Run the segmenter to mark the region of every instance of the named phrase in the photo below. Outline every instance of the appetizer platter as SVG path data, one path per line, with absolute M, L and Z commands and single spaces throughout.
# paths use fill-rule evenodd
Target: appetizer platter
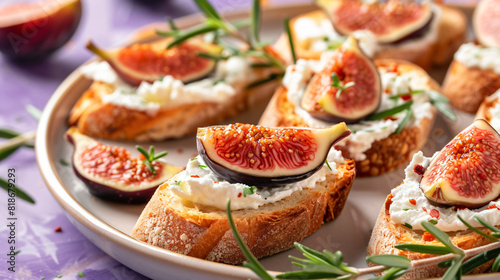
M 249 46 L 220 48 L 219 32 L 236 33 L 231 27 L 204 26 L 202 16 L 192 16 L 147 27 L 140 32 L 133 45 L 108 51 L 90 42 L 87 47 L 104 61 L 92 60 L 73 72 L 59 87 L 45 108 L 37 134 L 37 160 L 48 187 L 77 228 L 102 250 L 127 266 L 151 278 L 161 278 L 167 274 L 178 279 L 244 279 L 257 277 L 250 269 L 236 265 L 245 260 L 231 232 L 225 213 L 225 197 L 232 198 L 231 213 L 245 241 L 264 267 L 272 274 L 296 269 L 288 256 L 301 257 L 300 250 L 289 250 L 296 241 L 315 250 L 341 251 L 345 262 L 355 268 L 367 268 L 366 256 L 385 252 L 373 231 L 384 228 L 382 205 L 391 205 L 391 190 L 401 184 L 417 164 L 426 165 L 416 174 L 435 172 L 429 158 L 447 144 L 460 142 L 457 135 L 481 129 L 497 133 L 484 121 L 476 121 L 472 127 L 474 115 L 450 109 L 438 86 L 456 49 L 465 41 L 466 17 L 470 8 L 420 5 L 412 7 L 420 16 L 392 34 L 376 33 L 376 37 L 356 34 L 347 21 L 342 38 L 327 33 L 295 43 L 291 36 L 304 31 L 294 30 L 299 21 L 322 25 L 326 18 L 315 15 L 318 7 L 310 4 L 265 7 L 262 11 L 254 4 L 254 10 L 224 14 L 224 19 L 237 25 L 249 17 L 260 22 L 260 29 L 250 30 L 251 38 L 235 37 Z M 390 57 L 392 43 L 405 39 L 427 46 L 426 52 L 440 53 L 439 57 L 415 52 L 407 43 L 395 57 Z M 499 95 L 495 93 L 480 107 L 478 116 L 489 121 L 495 116 Z M 485 206 L 489 201 L 473 203 L 437 200 L 433 203 L 475 208 Z M 167 61 L 146 70 L 133 57 L 145 60 L 163 58 Z M 318 49 L 308 49 L 312 43 L 323 48 L 317 40 L 322 37 L 331 55 L 318 55 Z M 319 1 L 326 11 L 337 13 L 336 1 Z M 211 8 L 201 5 L 203 13 L 223 22 Z M 208 29 L 215 32 L 215 39 L 194 35 Z M 272 172 L 251 166 L 255 161 L 274 168 Z M 266 150 L 275 148 L 284 154 L 279 156 L 267 157 Z M 451 32 L 449 21 L 464 22 Z M 428 189 L 436 189 L 436 183 L 425 177 Z M 311 61 L 297 60 L 293 46 L 299 46 L 298 55 Z M 415 55 L 412 62 L 397 60 L 410 54 Z M 472 279 L 495 279 L 495 275 L 481 275 Z M 425 36 L 429 30 L 447 36 Z M 422 277 L 434 277 L 440 274 L 416 273 Z M 241 150 L 250 165 L 239 160 Z M 293 94 L 304 94 L 304 99 L 296 101 Z M 169 64 L 169 56 L 182 64 Z M 212 184 L 212 190 L 195 188 Z M 232 190 L 220 194 L 215 192 L 221 188 Z M 226 144 L 240 149 L 224 150 Z M 240 140 L 230 142 L 227 135 Z M 242 206 L 250 200 L 253 207 Z M 283 34 L 283 20 L 288 33 Z M 170 35 L 167 40 L 157 35 Z M 71 167 L 60 162 L 72 162 Z M 272 45 L 259 42 L 277 42 Z

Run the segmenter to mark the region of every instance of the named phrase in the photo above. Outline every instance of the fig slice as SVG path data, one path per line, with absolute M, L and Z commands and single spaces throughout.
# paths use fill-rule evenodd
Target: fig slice
M 442 205 L 475 208 L 480 207 L 499 197 L 500 193 L 500 135 L 489 123 L 482 119 L 478 119 L 449 142 L 433 160 L 424 173 L 420 183 L 420 187 L 424 194 L 431 202 Z
M 318 5 L 322 7 L 329 16 L 336 31 L 344 35 L 349 35 L 358 30 L 369 30 L 375 37 L 378 43 L 394 43 L 403 39 L 410 37 L 415 33 L 420 33 L 420 30 L 426 28 L 432 20 L 433 14 L 429 3 L 422 4 L 412 1 L 389 0 L 382 3 L 375 1 L 375 3 L 368 3 L 362 0 L 317 0 Z
M 87 48 L 109 63 L 110 65 L 122 79 L 132 85 L 137 86 L 143 81 L 152 83 L 164 76 L 169 75 L 185 83 L 200 79 L 208 75 L 214 69 L 216 64 L 215 60 L 198 56 L 198 53 L 204 53 L 213 55 L 217 55 L 222 51 L 221 47 L 214 44 L 204 42 L 199 38 L 193 38 L 186 41 L 179 45 L 167 49 L 168 45 L 174 38 L 168 38 L 153 43 L 139 44 L 107 51 L 95 46 L 91 40 L 87 44 Z
M 474 33 L 478 41 L 483 45 L 489 47 L 500 47 L 500 34 L 499 30 L 500 26 L 500 1 L 496 0 L 481 0 L 477 5 L 474 11 L 473 18 L 473 25 Z
M 248 185 L 273 187 L 295 182 L 308 178 L 323 166 L 330 149 L 335 143 L 348 136 L 350 132 L 344 122 L 324 129 L 300 128 L 272 128 L 247 124 L 238 124 L 198 128 L 197 137 L 197 148 L 200 155 L 209 168 L 218 176 L 232 183 L 244 183 Z
M 47 57 L 65 44 L 72 36 L 75 32 L 80 22 L 82 11 L 81 0 L 46 0 L 42 1 L 24 3 L 20 1 L 11 1 L 11 4 L 5 5 L 0 8 L 0 51 L 8 58 L 14 61 L 23 62 L 31 62 L 38 61 Z
M 356 39 L 351 36 L 338 48 L 322 70 L 314 75 L 308 85 L 303 96 L 301 106 L 311 115 L 316 118 L 331 122 L 338 122 L 343 121 L 347 123 L 353 123 L 376 111 L 380 105 L 382 89 L 381 79 L 378 70 L 372 60 L 366 56 L 360 48 Z
M 91 194 L 106 200 L 132 204 L 147 202 L 153 194 L 158 186 L 183 169 L 160 161 L 153 161 L 152 165 L 156 171 L 156 175 L 152 173 L 140 159 L 131 157 L 130 153 L 124 148 L 113 147 L 102 144 L 80 133 L 77 128 L 70 128 L 66 133 L 66 137 L 74 146 L 74 151 L 72 161 L 73 168 L 77 177 L 81 179 L 87 186 Z

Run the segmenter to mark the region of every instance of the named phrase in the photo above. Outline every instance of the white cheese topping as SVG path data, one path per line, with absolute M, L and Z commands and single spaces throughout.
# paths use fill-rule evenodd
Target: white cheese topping
M 409 166 L 405 169 L 406 177 L 402 185 L 392 190 L 392 203 L 389 210 L 390 216 L 395 223 L 404 224 L 409 224 L 414 230 L 424 230 L 421 224 L 424 221 L 437 221 L 436 226 L 440 229 L 448 232 L 468 229 L 457 217 L 459 215 L 467 222 L 473 226 L 478 227 L 482 226 L 472 217 L 476 216 L 495 226 L 500 225 L 500 212 L 497 208 L 487 209 L 490 206 L 495 205 L 500 208 L 500 201 L 496 200 L 491 202 L 487 205 L 477 209 L 455 209 L 451 207 L 442 207 L 431 205 L 420 189 L 420 184 L 421 176 L 414 172 L 414 166 L 418 164 L 427 168 L 433 158 L 423 156 L 422 152 L 418 152 L 414 156 Z M 434 209 L 439 213 L 439 217 L 436 218 Z M 430 214 L 434 211 L 434 217 Z
M 489 112 L 490 112 L 492 118 L 489 123 L 498 131 L 500 131 L 500 101 L 500 90 L 497 90 L 495 93 L 490 96 L 486 97 L 486 100 L 490 102 L 496 98 L 497 102 L 494 106 L 490 108 Z
M 483 69 L 488 69 L 500 74 L 500 48 L 490 48 L 478 46 L 473 43 L 466 43 L 461 46 L 454 56 L 454 59 L 462 63 L 468 67 L 477 67 Z
M 230 183 L 220 178 L 210 170 L 199 156 L 189 161 L 185 170 L 176 175 L 176 182 L 170 182 L 169 187 L 174 194 L 188 201 L 215 207 L 222 209 L 226 208 L 227 199 L 231 199 L 231 210 L 244 209 L 256 209 L 260 206 L 269 203 L 273 203 L 291 195 L 293 192 L 308 188 L 314 187 L 317 182 L 321 182 L 325 180 L 327 174 L 335 174 L 338 172 L 337 167 L 337 163 L 343 163 L 344 159 L 339 151 L 331 149 L 327 159 L 332 170 L 325 164 L 324 166 L 310 177 L 301 181 L 277 187 L 269 188 L 259 188 L 257 192 L 251 195 L 243 196 L 243 189 L 251 187 L 243 183 Z
M 376 112 L 384 111 L 404 103 L 405 101 L 400 98 L 395 99 L 390 99 L 391 96 L 407 93 L 411 90 L 416 92 L 421 90 L 424 92 L 412 95 L 412 116 L 404 127 L 412 127 L 418 125 L 425 118 L 431 118 L 435 108 L 431 105 L 428 93 L 430 89 L 425 77 L 418 72 L 408 72 L 400 74 L 393 72 L 386 72 L 386 69 L 379 69 L 382 84 L 383 92 L 380 106 Z M 289 66 L 283 79 L 283 85 L 288 88 L 287 96 L 290 101 L 294 103 L 296 114 L 303 118 L 309 126 L 318 128 L 331 126 L 332 124 L 314 118 L 301 107 L 302 98 L 309 81 L 315 73 L 320 71 L 331 57 L 332 52 L 325 52 L 320 61 L 308 60 L 298 60 L 296 65 Z M 405 116 L 405 111 L 394 116 L 395 119 L 380 120 L 374 121 L 363 121 L 349 126 L 353 132 L 349 138 L 349 145 L 346 145 L 346 141 L 341 141 L 338 145 L 345 145 L 350 154 L 358 161 L 364 160 L 367 156 L 363 153 L 370 148 L 373 142 L 383 139 L 387 137 L 397 130 L 399 124 Z
M 216 102 L 222 102 L 232 97 L 241 86 L 249 80 L 254 79 L 254 74 L 249 65 L 249 61 L 245 58 L 237 57 L 232 57 L 225 61 L 218 62 L 215 76 L 187 84 L 170 76 L 166 76 L 161 79 L 151 83 L 143 81 L 138 88 L 131 86 L 118 77 L 116 73 L 107 62 L 93 62 L 82 67 L 81 71 L 86 77 L 97 81 L 101 81 L 113 85 L 115 90 L 110 94 L 103 94 L 102 99 L 104 103 L 111 103 L 124 106 L 135 110 L 146 111 L 148 114 L 155 115 L 160 108 L 165 108 L 207 101 Z

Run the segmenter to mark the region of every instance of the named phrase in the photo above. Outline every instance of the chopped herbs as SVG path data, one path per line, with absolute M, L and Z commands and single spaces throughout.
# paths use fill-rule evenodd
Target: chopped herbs
M 70 165 L 66 160 L 62 159 L 59 160 L 59 161 L 61 165 L 68 166 Z
M 18 250 L 14 252 L 14 255 L 16 255 L 20 253 L 22 251 Z
M 205 165 L 201 165 L 201 164 L 197 166 L 200 168 L 207 168 L 207 166 Z
M 84 277 L 86 275 L 82 272 L 78 272 L 78 276 L 80 277 Z
M 247 195 L 251 195 L 255 193 L 256 193 L 257 189 L 257 187 L 253 186 L 249 187 L 244 187 L 243 190 L 243 196 L 246 197 Z
M 171 182 L 170 185 L 179 185 L 183 182 L 181 181 L 174 181 L 176 182 Z
M 436 220 L 429 220 L 429 224 L 430 223 L 434 225 L 435 225 L 439 222 Z
M 60 275 L 56 275 L 57 278 L 62 278 L 62 275 L 58 274 Z
M 158 159 L 162 158 L 168 154 L 168 152 L 162 152 L 156 155 L 155 154 L 155 150 L 154 146 L 150 146 L 149 150 L 149 154 L 144 148 L 140 147 L 142 146 L 136 145 L 136 149 L 146 158 L 142 161 L 145 164 L 153 175 L 156 175 L 156 171 L 153 166 L 152 163 Z
M 414 210 L 416 209 L 406 208 L 401 210 L 406 211 Z
M 165 76 L 161 75 L 158 80 L 159 81 L 163 81 L 163 80 Z
M 198 158 L 193 158 L 189 159 L 189 161 L 193 161 L 197 159 Z
M 410 229 L 412 229 L 412 226 L 410 224 L 406 223 L 405 222 L 404 226 Z
M 344 85 L 343 85 L 338 76 L 337 73 L 333 72 L 331 78 L 332 76 L 332 87 L 334 87 L 338 89 L 336 94 L 336 98 L 340 98 L 341 93 L 348 88 L 354 86 L 355 84 L 355 82 L 353 81 L 349 82 Z

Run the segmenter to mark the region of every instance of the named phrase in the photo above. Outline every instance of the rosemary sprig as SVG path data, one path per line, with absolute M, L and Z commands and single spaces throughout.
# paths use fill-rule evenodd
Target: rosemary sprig
M 253 38 L 255 43 L 257 43 L 260 41 L 259 36 L 260 16 L 260 1 L 258 0 L 254 0 L 253 3 L 253 7 L 251 13 L 251 26 Z
M 393 134 L 399 134 L 404 128 L 406 124 L 412 116 L 413 112 L 411 109 L 411 107 L 407 109 L 406 110 L 406 114 L 405 116 L 399 124 L 396 130 Z
M 289 18 L 286 18 L 284 23 L 286 32 L 288 37 L 290 48 L 291 53 L 292 57 L 293 64 L 296 64 L 297 60 L 293 39 L 293 38 L 290 27 Z
M 390 96 L 389 99 L 394 100 L 396 100 L 402 97 L 402 96 L 413 95 L 423 93 L 426 91 L 424 90 L 412 90 L 409 92 L 402 93 L 392 96 Z
M 155 150 L 154 146 L 150 146 L 149 151 L 148 153 L 145 149 L 138 145 L 136 145 L 136 149 L 146 158 L 142 161 L 148 168 L 153 175 L 156 175 L 156 170 L 155 170 L 153 165 L 152 164 L 154 161 L 159 159 L 167 155 L 169 153 L 165 151 L 155 155 Z
M 367 120 L 379 120 L 387 118 L 395 115 L 406 110 L 410 109 L 412 104 L 414 103 L 411 100 L 407 102 L 395 107 L 391 108 L 387 110 L 372 114 L 367 117 Z
M 16 185 L 14 189 L 16 194 L 16 197 L 26 201 L 33 204 L 35 203 L 35 200 L 25 192 Z M 6 191 L 10 191 L 8 190 L 13 188 L 9 188 L 9 184 L 5 179 L 1 178 L 0 179 L 0 187 Z
M 444 115 L 450 119 L 454 121 L 458 120 L 455 114 L 451 108 L 449 104 L 449 100 L 438 92 L 434 90 L 431 90 L 427 93 L 429 93 L 429 97 L 431 101 L 431 104 Z

